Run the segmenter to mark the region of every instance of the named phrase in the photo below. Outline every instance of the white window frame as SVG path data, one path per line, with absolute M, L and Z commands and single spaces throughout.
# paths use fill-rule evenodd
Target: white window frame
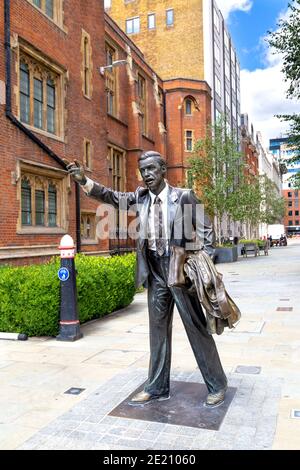
M 156 28 L 156 14 L 154 13 L 149 13 L 147 17 L 147 24 L 148 30 L 155 30 Z M 153 19 L 153 24 L 151 27 L 150 23 L 150 19 Z
M 184 140 L 185 152 L 193 152 L 194 148 L 194 130 L 190 129 L 185 129 L 184 134 Z M 188 141 L 191 141 L 192 146 L 191 149 L 188 149 L 188 144 L 187 146 Z M 192 134 L 188 136 L 188 133 L 190 133 Z
M 174 9 L 172 8 L 166 10 L 166 26 L 169 27 L 174 26 Z M 170 23 L 168 22 L 169 18 L 169 14 L 170 12 L 172 16 L 171 18 L 172 22 Z
M 126 19 L 125 23 L 126 27 L 126 34 L 136 34 L 140 32 L 140 17 L 138 16 L 134 17 L 133 17 Z M 131 24 L 131 30 L 129 30 L 128 25 Z

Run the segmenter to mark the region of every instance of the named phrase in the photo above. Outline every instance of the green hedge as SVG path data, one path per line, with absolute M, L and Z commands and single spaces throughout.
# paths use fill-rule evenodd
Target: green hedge
M 21 267 L 3 267 L 0 271 L 0 331 L 25 333 L 31 336 L 54 336 L 58 334 L 60 301 L 60 282 L 57 275 L 60 260 L 56 258 L 46 265 L 37 265 Z M 108 258 L 76 255 L 77 284 L 79 317 L 81 323 L 99 317 L 128 305 L 132 302 L 135 292 L 134 280 L 135 262 L 135 254 L 122 255 Z
M 255 239 L 248 239 L 250 240 L 245 239 L 241 239 L 240 241 L 239 239 L 239 243 L 245 243 L 243 244 L 252 243 L 258 244 L 256 245 L 260 248 L 264 248 L 265 242 L 265 240 Z

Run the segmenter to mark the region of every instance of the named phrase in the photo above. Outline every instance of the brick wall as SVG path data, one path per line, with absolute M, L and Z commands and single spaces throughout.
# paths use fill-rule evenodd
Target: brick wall
M 143 151 L 155 149 L 165 155 L 166 153 L 166 143 L 165 134 L 160 132 L 159 122 L 163 123 L 163 106 L 156 101 L 155 94 L 153 71 L 145 60 L 143 54 L 117 26 L 111 18 L 106 15 L 105 20 L 106 41 L 117 51 L 117 59 L 127 59 L 129 46 L 133 65 L 131 69 L 128 65 L 121 66 L 116 70 L 118 87 L 118 104 L 115 118 L 108 115 L 107 137 L 109 145 L 114 145 L 122 149 L 126 152 L 126 189 L 130 191 L 134 190 L 140 182 L 137 159 Z M 142 74 L 146 82 L 147 135 L 143 135 L 142 128 L 142 120 L 136 109 L 138 100 L 137 91 L 137 79 L 138 73 Z M 163 81 L 156 75 L 157 84 L 162 91 L 163 87 Z
M 103 80 L 97 68 L 105 62 L 104 49 L 98 45 L 104 43 L 104 19 L 102 2 L 91 0 L 88 9 L 84 0 L 64 0 L 64 17 L 63 28 L 59 27 L 36 8 L 28 0 L 14 0 L 11 4 L 12 70 L 12 106 L 14 114 L 17 114 L 17 98 L 18 43 L 22 41 L 37 49 L 40 54 L 47 58 L 47 62 L 56 64 L 66 71 L 67 80 L 64 95 L 65 104 L 64 108 L 65 134 L 63 141 L 36 133 L 36 135 L 58 155 L 62 158 L 83 160 L 83 138 L 91 140 L 94 149 L 93 168 L 92 176 L 96 179 L 101 178 L 105 184 L 108 180 L 105 97 Z M 17 198 L 17 187 L 14 176 L 18 159 L 24 159 L 58 168 L 60 166 L 44 152 L 6 118 L 4 105 L 0 105 L 0 154 L 2 170 L 0 176 L 0 247 L 10 246 L 49 245 L 58 244 L 62 234 L 49 234 L 17 235 L 16 228 L 20 204 Z M 81 32 L 82 28 L 90 34 L 92 51 L 92 83 L 93 93 L 91 99 L 84 98 L 82 91 L 82 80 L 80 72 L 82 65 L 81 42 Z M 5 81 L 4 52 L 3 48 L 4 36 L 4 1 L 0 0 L 0 80 Z M 75 195 L 73 182 L 68 197 L 68 232 L 75 238 Z M 81 194 L 82 210 L 95 210 L 98 204 Z
M 63 118 L 65 130 L 63 139 L 52 138 L 35 130 L 36 135 L 61 158 L 83 160 L 84 139 L 91 141 L 93 151 L 92 170 L 87 173 L 89 177 L 106 185 L 111 186 L 107 149 L 109 145 L 124 151 L 126 156 L 126 190 L 133 190 L 140 184 L 136 161 L 143 150 L 155 149 L 166 155 L 166 136 L 162 129 L 163 115 L 163 106 L 157 103 L 153 71 L 146 62 L 141 52 L 116 25 L 110 18 L 104 17 L 103 2 L 96 0 L 87 1 L 81 0 L 63 0 L 63 27 L 57 25 L 36 8 L 27 0 L 14 0 L 11 4 L 12 72 L 12 104 L 13 112 L 18 118 L 18 57 L 20 43 L 27 44 L 47 60 L 47 64 L 53 64 L 65 71 L 64 106 Z M 60 169 L 59 165 L 7 119 L 5 112 L 3 89 L 5 84 L 4 39 L 4 1 L 0 0 L 0 87 L 1 91 L 0 108 L 0 154 L 2 170 L 0 176 L 0 263 L 7 262 L 17 264 L 40 262 L 45 258 L 42 254 L 38 257 L 29 256 L 38 244 L 47 253 L 57 247 L 63 233 L 45 234 L 41 233 L 23 234 L 17 233 L 17 224 L 20 211 L 19 182 L 17 173 L 19 160 L 25 160 Z M 129 45 L 133 61 L 132 71 L 125 66 L 118 68 L 118 112 L 116 117 L 107 116 L 106 107 L 105 78 L 99 74 L 99 67 L 106 65 L 105 38 L 112 42 L 118 50 L 118 59 L 126 59 Z M 91 41 L 92 91 L 90 99 L 84 96 L 82 83 L 82 29 L 88 34 Z M 134 104 L 137 100 L 136 74 L 139 69 L 146 79 L 147 95 L 148 129 L 146 137 L 142 135 L 141 118 L 134 110 Z M 71 182 L 67 195 L 66 208 L 66 231 L 76 240 L 75 185 Z M 109 248 L 109 240 L 96 243 L 82 243 L 82 250 L 88 252 L 106 252 Z M 96 212 L 98 202 L 88 198 L 81 190 L 81 212 Z M 157 85 L 161 90 L 164 84 L 157 76 Z M 24 247 L 26 247 L 28 254 L 24 259 Z M 19 251 L 20 258 L 15 257 Z
M 189 166 L 188 160 L 192 153 L 185 150 L 184 134 L 185 130 L 193 130 L 194 142 L 201 138 L 205 137 L 207 127 L 211 121 L 211 90 L 205 82 L 194 80 L 188 80 L 178 79 L 164 82 L 164 87 L 166 94 L 167 128 L 167 143 L 168 155 L 167 159 L 168 167 L 168 179 L 171 185 L 182 186 L 186 184 L 186 171 Z M 193 110 L 191 115 L 187 116 L 185 113 L 185 100 L 188 98 L 193 100 Z
M 286 210 L 284 218 L 284 225 L 287 227 L 292 225 L 293 226 L 300 226 L 300 219 L 299 194 L 299 190 L 294 190 L 296 189 L 289 188 L 288 190 L 284 190 L 283 189 L 282 194 L 286 202 Z M 292 211 L 292 215 L 288 215 L 290 211 Z M 296 212 L 298 212 L 298 215 L 296 215 Z M 288 223 L 292 221 L 292 224 Z M 291 203 L 291 205 L 288 204 Z
M 178 0 L 139 0 L 131 2 L 124 2 L 124 0 L 111 0 L 111 7 L 108 11 L 109 15 L 115 20 L 121 29 L 125 30 L 125 19 L 140 16 L 140 32 L 136 34 L 130 34 L 130 38 L 138 45 L 145 54 L 146 60 L 157 72 L 163 80 L 179 77 L 198 79 L 204 79 L 203 27 L 203 17 L 202 0 L 189 0 L 187 9 L 186 1 Z M 174 8 L 174 26 L 166 26 L 166 10 Z M 156 13 L 156 28 L 152 30 L 148 30 L 147 23 L 149 13 Z

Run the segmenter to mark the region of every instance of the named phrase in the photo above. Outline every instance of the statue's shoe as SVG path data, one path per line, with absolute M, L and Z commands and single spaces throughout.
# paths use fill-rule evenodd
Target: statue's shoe
M 150 402 L 155 400 L 158 401 L 162 401 L 167 400 L 171 397 L 170 396 L 169 394 L 159 395 L 152 395 L 146 391 L 142 391 L 133 396 L 129 402 L 129 404 L 146 404 Z
M 205 404 L 208 407 L 216 407 L 220 405 L 224 402 L 226 390 L 227 390 L 227 386 L 226 388 L 221 390 L 221 391 L 214 393 L 209 393 L 207 396 Z

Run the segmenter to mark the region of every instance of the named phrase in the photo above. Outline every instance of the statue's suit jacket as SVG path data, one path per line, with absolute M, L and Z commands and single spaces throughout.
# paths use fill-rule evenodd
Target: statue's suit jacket
M 200 203 L 192 190 L 176 188 L 169 186 L 168 199 L 169 241 L 170 247 L 174 246 L 186 247 L 188 243 L 194 243 L 196 239 L 198 249 L 202 249 L 212 257 L 214 253 L 214 249 L 215 237 L 211 222 L 206 214 L 202 211 L 197 212 L 197 207 Z M 129 192 L 123 193 L 112 190 L 100 184 L 94 182 L 94 184 L 88 195 L 107 204 L 113 205 L 116 208 L 129 209 L 135 211 L 139 218 L 139 235 L 137 242 L 136 287 L 138 287 L 145 283 L 149 274 L 149 268 L 147 260 L 147 244 L 146 242 L 148 230 L 148 217 L 151 199 L 148 189 L 138 187 L 135 192 Z M 201 217 L 195 217 L 201 212 Z

